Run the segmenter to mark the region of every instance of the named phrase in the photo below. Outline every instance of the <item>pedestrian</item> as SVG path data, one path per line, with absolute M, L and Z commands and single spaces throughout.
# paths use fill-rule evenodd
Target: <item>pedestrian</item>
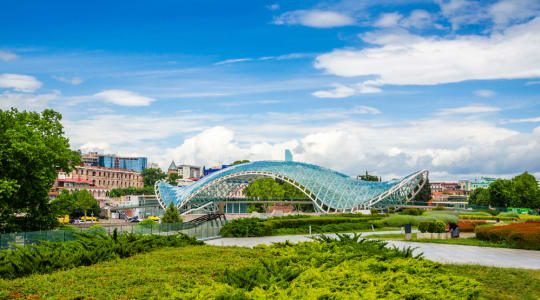
M 452 222 L 449 225 L 450 228 L 451 238 L 459 238 L 460 231 L 459 227 L 456 223 Z

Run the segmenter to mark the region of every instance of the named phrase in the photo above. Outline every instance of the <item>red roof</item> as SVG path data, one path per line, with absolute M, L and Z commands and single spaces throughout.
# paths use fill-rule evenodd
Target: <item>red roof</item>
M 95 169 L 108 170 L 119 171 L 130 172 L 139 174 L 139 173 L 133 170 L 122 169 L 118 168 L 109 168 L 98 166 L 91 166 L 80 164 L 82 165 L 76 166 L 78 167 L 82 167 L 91 169 Z
M 72 178 L 58 179 L 59 182 L 75 182 L 88 183 L 92 184 L 92 181 L 83 179 L 83 178 L 78 177 L 76 178 Z
M 187 178 L 190 180 L 195 181 L 199 180 L 199 178 Z

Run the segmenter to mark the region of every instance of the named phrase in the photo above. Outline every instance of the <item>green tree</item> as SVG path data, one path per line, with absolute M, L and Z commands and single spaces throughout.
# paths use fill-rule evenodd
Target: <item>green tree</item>
M 161 169 L 157 168 L 149 168 L 144 170 L 143 170 L 141 174 L 143 177 L 144 186 L 154 186 L 155 182 L 166 178 L 167 176 Z
M 99 209 L 99 204 L 98 204 L 96 199 L 86 190 L 81 190 L 79 193 L 78 191 L 76 203 L 78 207 L 82 209 L 84 213 L 84 216 L 87 216 L 87 213 L 94 209 L 95 209 L 96 205 L 97 205 Z
M 62 189 L 62 190 L 56 198 L 56 199 L 51 202 L 51 206 L 54 213 L 58 216 L 68 215 L 72 215 L 77 208 L 77 204 L 76 200 L 70 192 L 66 189 Z
M 182 219 L 177 209 L 171 202 L 161 219 L 161 223 L 175 223 L 182 222 Z
M 181 176 L 176 173 L 171 173 L 167 178 L 167 182 L 172 185 L 176 186 L 178 184 L 177 181 L 179 179 L 183 177 Z
M 490 205 L 497 207 L 507 207 L 513 203 L 517 203 L 517 200 L 514 183 L 513 181 L 509 180 L 499 179 L 489 185 L 488 189 L 489 193 Z
M 252 198 L 271 199 L 283 199 L 285 192 L 281 184 L 277 182 L 272 178 L 263 178 L 254 181 L 249 184 L 247 188 L 244 189 L 243 193 L 248 197 Z
M 380 181 L 379 177 L 372 175 L 368 174 L 367 170 L 365 174 L 366 175 L 359 175 L 358 178 L 365 181 L 372 181 L 376 182 Z
M 0 110 L 0 231 L 6 232 L 15 231 L 29 231 L 54 228 L 58 223 L 57 219 L 49 204 L 48 192 L 54 183 L 59 169 L 70 172 L 74 166 L 80 164 L 81 160 L 79 153 L 70 149 L 69 141 L 64 135 L 60 114 L 52 110 L 45 110 L 41 113 L 12 110 Z
M 427 179 L 424 185 L 421 189 L 415 196 L 413 201 L 420 202 L 428 202 L 431 198 L 431 189 L 429 181 L 429 179 Z
M 540 191 L 538 187 L 538 183 L 535 177 L 525 172 L 522 174 L 517 176 L 512 179 L 516 195 L 513 199 L 515 201 L 509 205 L 515 207 L 540 208 Z
M 236 165 L 245 163 L 249 163 L 251 161 L 247 160 L 237 160 L 233 162 L 232 165 Z
M 474 205 L 483 206 L 489 206 L 490 204 L 490 194 L 487 188 L 477 188 L 476 189 L 472 191 L 469 197 L 469 203 Z

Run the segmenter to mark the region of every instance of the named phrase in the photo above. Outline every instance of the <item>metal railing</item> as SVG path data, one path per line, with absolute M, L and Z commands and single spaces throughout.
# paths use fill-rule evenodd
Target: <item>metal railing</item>
M 63 242 L 78 239 L 77 233 L 91 231 L 112 234 L 116 228 L 118 234 L 130 234 L 128 233 L 141 234 L 172 235 L 179 233 L 183 233 L 201 240 L 204 240 L 219 237 L 220 228 L 228 222 L 224 219 L 218 218 L 203 222 L 192 222 L 153 224 L 123 225 L 109 226 L 105 227 L 99 225 L 84 229 L 80 228 L 72 228 L 61 230 L 26 232 L 0 234 L 0 250 L 11 249 L 15 249 L 17 245 L 23 247 L 28 245 L 37 244 L 43 241 L 48 242 Z

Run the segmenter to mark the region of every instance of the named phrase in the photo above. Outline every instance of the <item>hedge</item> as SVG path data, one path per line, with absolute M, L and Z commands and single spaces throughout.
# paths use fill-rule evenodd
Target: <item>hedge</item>
M 419 222 L 426 221 L 433 221 L 440 220 L 446 223 L 452 222 L 457 223 L 458 221 L 458 217 L 450 214 L 435 214 L 427 216 L 421 216 L 399 215 L 393 215 L 388 217 L 381 220 L 385 225 L 393 227 L 400 227 L 406 224 L 411 224 L 417 226 Z
M 381 219 L 383 217 L 375 216 L 349 217 L 343 217 L 339 216 L 331 217 L 322 216 L 320 217 L 303 218 L 295 219 L 270 219 L 264 222 L 270 226 L 274 229 L 285 228 L 296 228 L 306 226 L 312 226 L 317 225 L 319 226 L 331 224 L 347 223 L 360 222 L 365 223 L 367 222 Z
M 419 223 L 418 227 L 420 232 L 425 233 L 425 232 L 436 233 L 444 233 L 446 230 L 446 224 L 445 222 L 440 220 L 435 220 L 437 221 L 425 221 L 419 222 Z
M 459 226 L 460 230 L 460 232 L 474 232 L 477 225 L 486 224 L 486 221 L 484 220 L 458 220 L 460 221 L 456 224 Z
M 529 221 L 525 223 L 514 223 L 502 226 L 478 227 L 475 230 L 477 239 L 495 242 L 507 242 L 515 245 L 521 248 L 525 249 L 540 250 L 540 222 Z
M 460 214 L 459 217 L 460 219 L 475 220 L 494 220 L 498 219 L 502 221 L 511 221 L 519 219 L 515 217 L 511 217 L 493 216 L 473 215 L 464 215 Z

